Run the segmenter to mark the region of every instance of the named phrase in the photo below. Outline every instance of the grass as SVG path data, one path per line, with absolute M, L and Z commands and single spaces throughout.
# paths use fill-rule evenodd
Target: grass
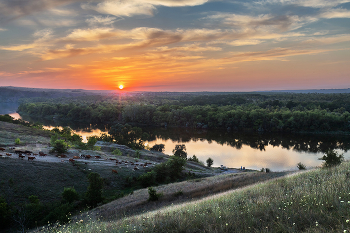
M 350 163 L 346 162 L 335 168 L 313 170 L 251 186 L 238 190 L 212 196 L 200 200 L 177 205 L 173 205 L 154 211 L 117 220 L 102 221 L 96 217 L 92 217 L 79 221 L 79 217 L 74 221 L 66 225 L 55 228 L 51 228 L 51 232 L 350 232 L 350 226 Z

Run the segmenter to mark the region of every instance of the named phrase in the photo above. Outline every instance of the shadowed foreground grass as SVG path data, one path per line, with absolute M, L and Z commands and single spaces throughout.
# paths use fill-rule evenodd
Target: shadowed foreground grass
M 58 228 L 51 228 L 51 232 L 350 232 L 350 163 L 347 162 L 335 168 L 325 169 L 318 169 L 275 180 L 234 191 L 212 196 L 201 200 L 169 207 L 116 221 L 105 222 L 97 220 L 88 220 L 73 222 Z

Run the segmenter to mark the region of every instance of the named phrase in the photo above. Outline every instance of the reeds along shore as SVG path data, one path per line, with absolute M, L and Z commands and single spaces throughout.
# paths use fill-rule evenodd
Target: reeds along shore
M 202 200 L 164 208 L 159 210 L 115 221 L 107 222 L 88 220 L 73 222 L 58 228 L 52 228 L 50 232 L 350 232 L 350 162 L 344 162 L 341 166 L 324 169 L 317 169 L 305 172 L 234 191 L 230 191 L 226 193 L 209 197 Z

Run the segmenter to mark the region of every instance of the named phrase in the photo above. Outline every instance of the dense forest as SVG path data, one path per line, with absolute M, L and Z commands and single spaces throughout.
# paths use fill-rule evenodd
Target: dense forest
M 224 129 L 230 131 L 282 132 L 324 132 L 335 131 L 350 132 L 350 94 L 319 94 L 315 93 L 307 94 L 283 93 L 152 93 L 139 93 L 127 96 L 119 95 L 112 96 L 100 95 L 71 98 L 50 99 L 36 98 L 28 98 L 23 100 L 18 109 L 21 114 L 26 114 L 33 117 L 52 119 L 52 118 L 98 125 L 112 125 L 118 123 L 128 123 L 132 125 L 147 126 L 183 127 L 209 129 Z

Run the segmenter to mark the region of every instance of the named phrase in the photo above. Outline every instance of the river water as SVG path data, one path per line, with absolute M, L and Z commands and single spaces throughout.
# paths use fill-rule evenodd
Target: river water
M 211 130 L 175 129 L 161 129 L 147 128 L 143 129 L 151 135 L 150 140 L 146 142 L 147 147 L 151 147 L 156 144 L 165 144 L 165 153 L 171 155 L 173 150 L 177 144 L 185 144 L 188 156 L 196 155 L 200 161 L 205 162 L 210 156 L 214 161 L 213 167 L 223 165 L 236 168 L 245 167 L 251 169 L 269 168 L 273 171 L 292 170 L 296 170 L 299 162 L 303 163 L 308 168 L 319 166 L 323 163 L 319 158 L 329 149 L 334 149 L 339 153 L 343 153 L 346 160 L 350 158 L 350 137 L 343 136 L 301 135 L 255 134 L 246 134 Z M 71 126 L 74 132 L 82 136 L 85 142 L 89 136 L 100 135 L 108 130 L 97 129 L 90 126 L 86 127 L 75 128 Z M 0 114 L 8 114 L 17 119 L 22 118 L 16 111 L 18 105 L 5 104 L 0 104 Z M 58 124 L 56 123 L 48 124 L 46 120 L 44 128 L 51 129 Z

